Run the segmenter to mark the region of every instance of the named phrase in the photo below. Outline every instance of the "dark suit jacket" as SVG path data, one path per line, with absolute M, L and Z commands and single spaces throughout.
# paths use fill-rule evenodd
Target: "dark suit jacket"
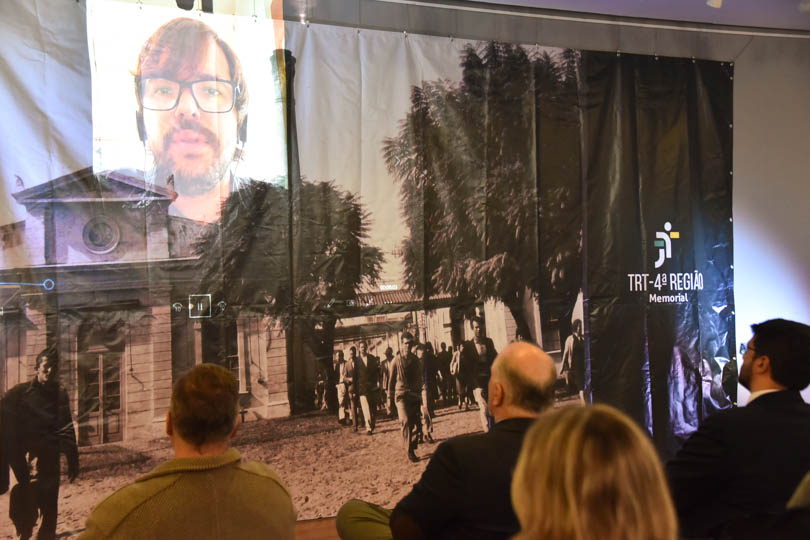
M 532 423 L 532 419 L 517 418 L 499 421 L 488 433 L 469 434 L 451 438 L 438 446 L 421 478 L 409 494 L 397 504 L 393 513 L 404 512 L 420 525 L 426 539 L 506 539 L 519 531 L 519 525 L 511 505 L 510 485 L 524 435 Z
M 379 363 L 379 357 L 368 354 L 368 365 L 364 365 L 362 357 L 358 356 L 354 363 L 356 387 L 358 395 L 363 395 L 368 396 L 372 390 L 377 389 L 380 368 Z
M 762 395 L 745 407 L 723 410 L 705 419 L 666 467 L 683 536 L 707 536 L 729 524 L 758 514 L 774 514 L 784 511 L 787 502 L 801 480 L 810 468 L 810 406 L 804 402 L 798 392 L 781 391 Z

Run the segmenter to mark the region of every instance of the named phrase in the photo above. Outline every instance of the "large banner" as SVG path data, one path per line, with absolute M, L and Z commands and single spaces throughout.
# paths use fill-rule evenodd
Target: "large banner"
M 239 381 L 242 425 L 235 445 L 248 457 L 268 462 L 290 486 L 300 519 L 333 515 L 352 496 L 392 507 L 415 483 L 439 440 L 488 428 L 484 387 L 460 367 L 463 349 L 482 344 L 493 354 L 517 339 L 538 343 L 557 365 L 556 405 L 607 402 L 629 413 L 649 432 L 666 458 L 706 415 L 735 402 L 731 187 L 732 66 L 721 63 L 457 39 L 289 22 L 282 35 L 270 20 L 99 1 L 87 5 L 87 40 L 93 99 L 75 132 L 92 135 L 92 163 L 9 188 L 17 214 L 3 222 L 0 392 L 33 379 L 39 350 L 56 348 L 78 443 L 81 472 L 76 482 L 61 487 L 58 533 L 75 534 L 99 499 L 154 467 L 171 453 L 163 432 L 173 380 L 193 365 L 210 361 L 227 367 Z M 411 348 L 421 360 L 424 382 L 420 463 L 408 462 L 389 386 L 391 365 Z M 375 366 L 365 405 L 345 378 L 360 363 Z M 13 530 L 4 516 L 0 530 Z
M 288 44 L 300 67 L 295 91 L 298 102 L 297 131 L 302 174 L 309 178 L 329 178 L 359 194 L 371 213 L 370 243 L 383 249 L 382 284 L 407 291 L 424 306 L 449 305 L 448 340 L 456 344 L 466 330 L 457 323 L 481 312 L 498 349 L 516 338 L 533 340 L 557 357 L 561 378 L 560 396 L 578 394 L 582 400 L 612 403 L 632 415 L 652 433 L 664 456 L 676 448 L 681 438 L 695 429 L 702 416 L 735 402 L 736 367 L 734 363 L 731 192 L 732 67 L 724 63 L 456 40 L 312 25 L 288 30 Z

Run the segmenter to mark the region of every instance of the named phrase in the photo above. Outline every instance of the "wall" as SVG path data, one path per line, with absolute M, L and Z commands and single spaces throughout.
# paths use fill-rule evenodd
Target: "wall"
M 298 20 L 301 12 L 312 22 L 474 39 L 491 39 L 553 46 L 667 56 L 689 57 L 735 62 L 734 98 L 733 195 L 736 324 L 737 340 L 745 343 L 751 336 L 750 325 L 770 318 L 781 317 L 810 323 L 810 242 L 806 242 L 810 221 L 807 204 L 810 199 L 808 136 L 810 125 L 810 34 L 762 31 L 729 27 L 701 27 L 691 24 L 583 16 L 579 21 L 548 18 L 557 15 L 552 11 L 499 9 L 494 13 L 476 5 L 460 3 L 448 7 L 421 6 L 411 2 L 364 0 L 333 0 L 326 2 L 284 0 L 284 12 L 289 21 Z M 745 402 L 748 394 L 741 388 L 739 402 Z M 803 395 L 810 402 L 810 388 Z
M 810 34 L 796 34 L 792 37 L 772 37 L 778 33 L 719 27 L 711 29 L 675 23 L 635 20 L 629 25 L 615 18 L 582 17 L 580 21 L 547 18 L 554 12 L 526 11 L 507 15 L 505 7 L 494 14 L 475 4 L 475 10 L 460 2 L 457 7 L 430 7 L 396 1 L 362 0 L 284 0 L 284 10 L 293 25 L 301 12 L 313 22 L 487 40 L 492 39 L 557 46 L 733 61 L 735 66 L 734 109 L 734 218 L 737 331 L 737 341 L 746 341 L 750 335 L 749 324 L 779 316 L 810 323 L 810 244 L 806 240 L 810 217 L 805 207 L 810 197 L 810 183 L 806 182 L 810 161 L 806 136 L 810 125 Z M 0 189 L 9 194 L 15 184 L 15 173 L 25 178 L 48 179 L 86 166 L 92 161 L 89 119 L 89 64 L 81 49 L 86 40 L 84 29 L 84 2 L 16 1 L 0 3 L 0 58 L 27 57 L 33 77 L 17 80 L 20 85 L 0 87 L 0 102 L 7 122 L 14 124 L 16 137 L 0 140 L 0 158 L 33 143 L 44 149 L 42 160 L 30 160 L 27 171 L 6 170 L 0 163 Z M 20 117 L 21 104 L 43 94 L 37 101 L 53 105 L 38 116 Z M 58 35 L 39 35 L 36 40 L 25 31 L 38 20 L 64 30 Z M 0 216 L 3 224 L 15 221 L 18 211 L 8 197 L 0 197 Z M 254 3 L 216 1 L 218 9 L 251 15 Z M 73 70 L 68 72 L 57 62 L 48 62 L 48 55 L 72 59 Z M 27 46 L 43 50 L 41 57 L 32 57 Z M 40 84 L 44 79 L 66 81 L 59 85 Z M 56 163 L 65 170 L 49 170 Z M 76 155 L 85 155 L 87 159 L 76 161 Z M 171 4 L 168 0 L 145 2 Z

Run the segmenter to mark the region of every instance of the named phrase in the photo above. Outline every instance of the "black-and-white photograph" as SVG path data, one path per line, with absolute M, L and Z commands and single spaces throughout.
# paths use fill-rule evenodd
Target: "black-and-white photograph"
M 731 241 L 731 189 L 729 140 L 720 134 L 731 119 L 732 67 L 715 61 L 614 53 L 288 21 L 283 33 L 272 19 L 97 0 L 87 3 L 92 146 L 92 162 L 46 177 L 17 176 L 10 196 L 18 214 L 2 228 L 0 363 L 4 440 L 9 440 L 9 493 L 0 497 L 2 507 L 34 508 L 35 517 L 3 512 L 0 525 L 6 536 L 72 537 L 84 531 L 90 513 L 101 501 L 178 454 L 177 395 L 209 363 L 235 380 L 238 416 L 232 444 L 244 457 L 263 463 L 283 480 L 299 521 L 332 516 L 351 498 L 390 508 L 409 493 L 442 443 L 458 435 L 488 433 L 496 423 L 491 384 L 496 356 L 516 342 L 539 346 L 550 366 L 542 382 L 549 398 L 542 408 L 604 403 L 616 406 L 649 432 L 660 455 L 669 457 L 707 414 L 736 403 L 737 376 Z M 36 481 L 36 502 L 22 487 Z

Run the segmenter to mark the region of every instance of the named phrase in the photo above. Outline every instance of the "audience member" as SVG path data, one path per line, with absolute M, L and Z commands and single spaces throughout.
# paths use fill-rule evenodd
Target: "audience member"
M 661 465 L 650 439 L 625 415 L 605 404 L 589 407 L 574 406 L 547 412 L 537 421 L 526 434 L 512 484 L 512 502 L 522 530 L 515 540 L 584 540 L 594 538 L 606 540 L 674 540 L 678 537 L 676 516 Z
M 243 460 L 239 452 L 229 446 L 238 429 L 238 383 L 228 369 L 212 364 L 201 364 L 196 366 L 178 379 L 174 386 L 166 422 L 166 430 L 172 445 L 175 458 L 106 498 L 92 511 L 81 539 L 195 539 L 293 539 L 296 516 L 289 491 L 276 474 L 264 464 Z
M 739 380 L 751 393 L 746 407 L 721 410 L 705 419 L 666 467 L 683 534 L 688 537 L 723 536 L 723 531 L 734 527 L 735 523 L 781 513 L 802 478 L 810 468 L 810 406 L 803 401 L 799 392 L 810 383 L 810 326 L 778 318 L 751 326 L 754 336 L 740 351 L 744 353 Z
M 804 478 L 792 496 L 783 512 L 765 516 L 759 515 L 746 519 L 737 521 L 726 528 L 721 536 L 716 540 L 807 540 L 810 536 L 810 471 Z
M 350 500 L 339 510 L 337 521 L 338 532 L 344 540 L 390 538 L 416 540 L 423 538 L 506 539 L 518 531 L 518 522 L 511 506 L 509 496 L 512 474 L 524 435 L 535 418 L 552 403 L 555 372 L 553 359 L 530 343 L 513 343 L 504 349 L 492 365 L 492 375 L 489 381 L 489 407 L 496 422 L 490 432 L 464 435 L 449 439 L 438 446 L 421 478 L 408 495 L 400 501 L 392 511 L 364 501 Z

